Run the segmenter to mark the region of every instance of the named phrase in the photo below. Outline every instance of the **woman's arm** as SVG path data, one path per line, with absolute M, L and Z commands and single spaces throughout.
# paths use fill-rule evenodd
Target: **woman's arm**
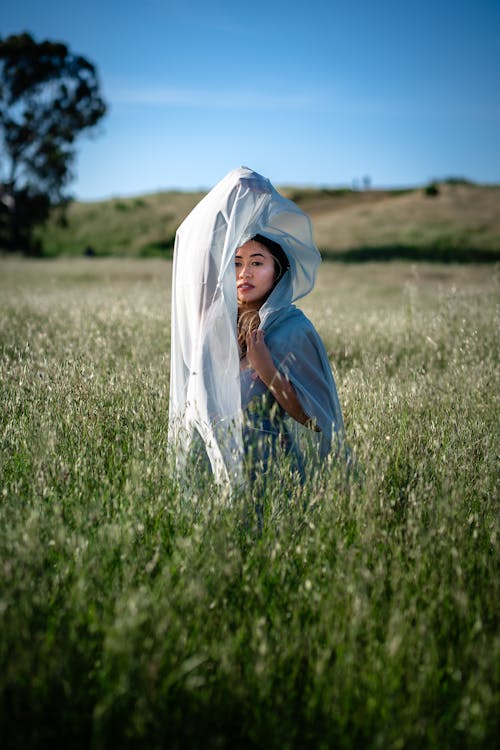
M 318 430 L 313 424 L 311 419 L 303 410 L 292 384 L 275 366 L 269 350 L 264 340 L 264 331 L 256 330 L 249 333 L 246 340 L 247 346 L 247 357 L 248 361 L 257 374 L 261 381 L 265 384 L 276 400 L 291 417 L 300 423 Z

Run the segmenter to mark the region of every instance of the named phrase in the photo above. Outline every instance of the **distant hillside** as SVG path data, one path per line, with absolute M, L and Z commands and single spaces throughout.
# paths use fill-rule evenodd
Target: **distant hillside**
M 43 243 L 45 255 L 57 255 L 61 254 L 82 255 L 88 247 L 97 255 L 112 255 L 141 256 L 168 254 L 172 252 L 176 229 L 193 207 L 203 198 L 204 193 L 170 191 L 131 198 L 119 198 L 96 202 L 72 202 L 67 209 L 65 224 L 61 224 L 59 210 L 55 210 L 46 226 L 40 231 L 39 236 Z
M 357 193 L 355 199 L 349 195 L 343 203 L 319 205 L 304 199 L 302 206 L 310 215 L 313 221 L 317 245 L 328 255 L 339 254 L 346 259 L 354 260 L 399 257 L 433 260 L 500 260 L 500 186 L 483 186 L 460 183 L 442 183 L 435 186 L 438 194 L 421 189 L 401 193 L 376 191 Z
M 484 186 L 458 181 L 437 183 L 432 189 L 351 191 L 347 190 L 283 187 L 280 192 L 293 200 L 311 216 L 317 244 L 326 258 L 352 260 L 385 259 L 396 257 L 432 260 L 485 261 L 500 260 L 500 186 Z M 88 247 L 97 255 L 125 255 L 130 256 L 171 255 L 176 228 L 204 194 L 176 191 L 90 203 L 77 201 L 69 206 L 65 225 L 61 225 L 56 210 L 40 235 L 46 255 L 70 254 L 82 255 Z

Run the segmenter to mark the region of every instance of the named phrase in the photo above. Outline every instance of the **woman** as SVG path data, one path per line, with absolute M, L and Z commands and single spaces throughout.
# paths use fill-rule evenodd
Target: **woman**
M 280 245 L 261 235 L 257 235 L 237 249 L 235 256 L 238 308 L 238 339 L 240 354 L 241 397 L 243 413 L 243 440 L 249 473 L 253 481 L 268 474 L 270 459 L 274 461 L 288 457 L 289 468 L 298 472 L 304 480 L 303 462 L 286 422 L 287 415 L 300 424 L 319 430 L 312 419 L 305 412 L 290 381 L 275 364 L 271 352 L 267 346 L 263 329 L 259 328 L 260 320 L 259 311 L 287 270 L 290 264 Z
M 252 475 L 266 473 L 275 459 L 289 459 L 291 468 L 304 477 L 315 460 L 325 457 L 332 447 L 335 436 L 342 437 L 343 423 L 334 381 L 324 346 L 310 321 L 292 303 L 312 290 L 320 257 L 313 240 L 310 220 L 295 204 L 281 196 L 266 178 L 244 167 L 232 171 L 196 206 L 177 231 L 173 275 L 169 436 L 181 467 L 192 444 L 201 438 L 217 482 L 233 485 L 242 482 L 245 456 Z

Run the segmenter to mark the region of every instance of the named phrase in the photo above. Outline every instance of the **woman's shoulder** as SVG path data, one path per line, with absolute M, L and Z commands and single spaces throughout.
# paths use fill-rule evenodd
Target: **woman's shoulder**
M 292 351 L 301 358 L 309 358 L 313 361 L 317 361 L 317 358 L 323 359 L 326 355 L 325 347 L 314 325 L 300 309 L 294 308 L 287 311 L 286 316 L 281 316 L 266 334 L 266 342 L 273 353 L 280 358 Z
M 318 336 L 317 332 L 313 324 L 301 309 L 291 305 L 286 311 L 277 317 L 271 328 L 270 333 L 280 337 L 291 335 L 298 336 L 302 335 L 307 336 L 313 335 Z

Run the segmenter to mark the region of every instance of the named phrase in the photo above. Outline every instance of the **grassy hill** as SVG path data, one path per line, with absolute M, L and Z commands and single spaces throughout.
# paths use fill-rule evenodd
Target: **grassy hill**
M 435 189 L 385 190 L 354 191 L 350 190 L 283 187 L 280 192 L 293 200 L 311 216 L 317 244 L 326 258 L 344 260 L 382 260 L 396 257 L 444 261 L 500 261 L 500 186 L 486 186 L 451 180 L 434 185 Z M 98 255 L 150 256 L 157 255 L 169 257 L 172 251 L 176 229 L 184 218 L 202 197 L 204 193 L 171 191 L 130 198 L 119 198 L 98 202 L 75 202 L 69 206 L 65 224 L 61 224 L 59 212 L 55 212 L 39 235 L 47 256 L 63 254 L 82 255 L 89 246 Z
M 92 248 L 96 255 L 110 255 L 141 256 L 169 254 L 173 247 L 176 229 L 193 207 L 203 197 L 203 193 L 171 191 L 129 198 L 116 198 L 99 202 L 73 202 L 68 208 L 65 222 L 61 223 L 60 211 L 55 210 L 47 225 L 38 233 L 44 248 L 44 254 L 51 256 L 61 254 L 82 255 L 86 248 Z

